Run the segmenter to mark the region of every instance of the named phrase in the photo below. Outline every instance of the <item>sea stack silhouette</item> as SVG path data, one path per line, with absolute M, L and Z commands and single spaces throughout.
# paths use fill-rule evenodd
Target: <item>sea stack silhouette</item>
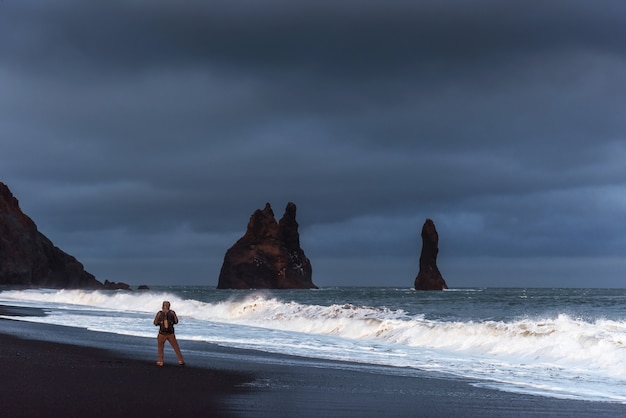
M 421 231 L 422 243 L 422 248 L 420 258 L 420 267 L 419 272 L 415 280 L 414 284 L 415 290 L 440 290 L 447 289 L 448 287 L 437 266 L 438 244 L 438 234 L 432 219 L 426 219 Z
M 19 202 L 4 183 L 0 182 L 0 285 L 5 285 L 25 287 L 68 288 L 99 289 L 103 288 L 103 284 L 96 280 L 93 275 L 85 271 L 83 265 L 72 256 L 57 248 L 47 237 L 40 233 L 32 219 L 23 213 L 19 206 Z
M 313 289 L 317 288 L 312 281 L 312 269 L 310 261 L 305 255 L 300 246 L 298 227 L 296 220 L 296 204 L 289 202 L 282 218 L 277 223 L 271 207 L 268 202 L 263 210 L 256 210 L 250 218 L 245 235 L 241 238 L 226 252 L 220 273 L 217 288 L 222 289 Z

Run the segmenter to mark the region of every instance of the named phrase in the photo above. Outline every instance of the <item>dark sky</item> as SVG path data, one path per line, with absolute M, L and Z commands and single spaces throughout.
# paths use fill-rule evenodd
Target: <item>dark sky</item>
M 79 259 L 97 278 L 130 283 L 216 285 L 224 253 L 244 232 L 251 213 L 270 202 L 278 219 L 289 201 L 297 203 L 302 247 L 313 264 L 313 282 L 320 286 L 350 285 L 411 286 L 418 271 L 421 226 L 427 217 L 434 220 L 440 239 L 439 267 L 450 287 L 484 286 L 619 287 L 626 286 L 626 1 L 387 0 L 329 1 L 54 0 L 0 1 L 0 179 L 12 189 L 23 209 L 56 245 Z

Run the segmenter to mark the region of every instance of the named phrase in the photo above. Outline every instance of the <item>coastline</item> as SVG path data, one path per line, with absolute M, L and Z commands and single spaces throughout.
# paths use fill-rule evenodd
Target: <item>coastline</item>
M 389 374 L 384 367 L 365 369 L 346 363 L 326 362 L 222 347 L 212 344 L 190 341 L 180 341 L 187 366 L 177 366 L 172 349 L 166 346 L 166 367 L 155 367 L 156 345 L 153 339 L 125 336 L 52 325 L 2 319 L 0 323 L 0 355 L 6 380 L 0 399 L 4 411 L 11 417 L 34 416 L 139 416 L 151 414 L 158 416 L 268 417 L 315 416 L 403 417 L 408 416 L 447 417 L 453 416 L 486 417 L 517 416 L 610 417 L 626 414 L 626 405 L 609 403 L 558 399 L 511 393 L 473 386 L 473 381 L 429 375 L 425 372 L 420 377 Z M 0 308 L 3 315 L 7 315 L 7 306 Z

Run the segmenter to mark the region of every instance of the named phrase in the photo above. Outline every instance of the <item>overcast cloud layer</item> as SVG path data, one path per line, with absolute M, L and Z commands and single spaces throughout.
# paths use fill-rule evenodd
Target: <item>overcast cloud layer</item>
M 243 234 L 250 215 L 269 201 L 279 219 L 288 201 L 297 203 L 302 247 L 313 264 L 313 282 L 321 286 L 366 285 L 411 287 L 418 270 L 421 226 L 426 218 L 433 219 L 440 235 L 439 266 L 450 287 L 483 286 L 555 286 L 624 287 L 626 283 L 626 189 L 626 3 L 622 1 L 399 1 L 287 1 L 95 0 L 3 0 L 0 6 L 0 176 L 20 201 L 22 209 L 56 245 L 79 259 L 97 278 L 130 283 L 216 285 L 224 253 Z

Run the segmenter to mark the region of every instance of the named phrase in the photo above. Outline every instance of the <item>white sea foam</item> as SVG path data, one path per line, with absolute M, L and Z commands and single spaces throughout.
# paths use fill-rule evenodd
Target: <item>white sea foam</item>
M 498 388 L 561 397 L 626 402 L 626 322 L 606 319 L 585 320 L 562 314 L 546 317 L 529 317 L 506 321 L 446 321 L 426 319 L 424 315 L 411 315 L 403 310 L 347 304 L 320 305 L 283 301 L 264 293 L 251 294 L 247 297 L 210 302 L 182 298 L 168 292 L 106 292 L 69 290 L 47 291 L 30 290 L 0 292 L 0 303 L 44 307 L 50 314 L 45 317 L 26 317 L 21 319 L 141 336 L 152 336 L 151 319 L 163 300 L 169 299 L 182 321 L 177 331 L 179 338 L 213 342 L 229 346 L 292 354 L 308 357 L 351 361 L 417 369 L 435 370 L 486 381 L 483 385 L 494 385 Z

